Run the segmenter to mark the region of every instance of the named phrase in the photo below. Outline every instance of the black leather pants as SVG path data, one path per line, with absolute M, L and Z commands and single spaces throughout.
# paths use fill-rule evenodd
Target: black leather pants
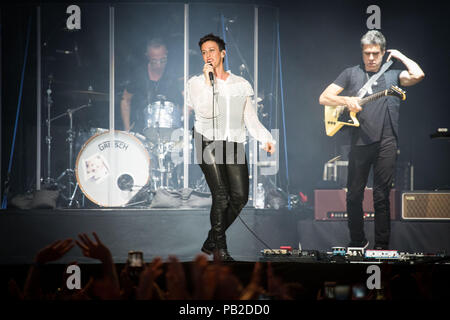
M 202 170 L 212 195 L 212 205 L 210 215 L 211 229 L 208 235 L 207 242 L 213 242 L 216 249 L 227 249 L 225 232 L 238 216 L 248 200 L 249 186 L 248 166 L 245 154 L 244 145 L 240 143 L 208 140 L 197 133 L 197 137 L 202 137 L 200 146 L 200 139 L 196 139 L 197 159 Z

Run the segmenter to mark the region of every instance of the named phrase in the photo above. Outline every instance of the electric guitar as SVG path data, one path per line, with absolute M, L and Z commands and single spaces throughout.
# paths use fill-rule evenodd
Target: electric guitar
M 329 136 L 333 136 L 344 126 L 352 126 L 357 127 L 360 125 L 355 112 L 350 112 L 346 106 L 324 106 L 324 118 L 326 134 Z M 390 88 L 368 96 L 363 98 L 359 101 L 359 105 L 361 106 L 369 102 L 376 100 L 385 96 L 396 96 L 402 100 L 406 100 L 406 95 L 405 91 L 396 86 L 391 86 Z

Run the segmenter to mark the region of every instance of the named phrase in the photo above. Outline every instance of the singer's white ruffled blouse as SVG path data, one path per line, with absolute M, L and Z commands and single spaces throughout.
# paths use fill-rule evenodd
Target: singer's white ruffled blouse
M 195 127 L 196 131 L 211 140 L 225 140 L 241 143 L 245 142 L 246 138 L 246 128 L 253 137 L 264 144 L 268 142 L 276 143 L 269 131 L 263 126 L 259 120 L 253 103 L 251 98 L 254 94 L 252 87 L 247 80 L 228 71 L 229 75 L 227 80 L 215 79 L 214 112 L 212 105 L 213 103 L 212 86 L 205 83 L 205 79 L 203 74 L 191 78 L 187 83 L 187 91 L 186 96 L 187 106 L 193 108 L 195 112 Z

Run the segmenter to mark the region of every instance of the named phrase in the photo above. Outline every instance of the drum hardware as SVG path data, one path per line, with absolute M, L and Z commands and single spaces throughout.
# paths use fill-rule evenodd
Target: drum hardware
M 69 145 L 69 167 L 63 171 L 60 175 L 56 180 L 59 188 L 67 190 L 68 197 L 61 193 L 62 198 L 68 202 L 68 206 L 71 207 L 74 202 L 75 195 L 78 188 L 78 184 L 76 182 L 74 190 L 72 190 L 74 183 L 73 155 L 74 140 L 73 119 L 73 114 L 78 111 L 90 106 L 91 106 L 91 100 L 89 100 L 87 104 L 78 107 L 74 109 L 68 109 L 63 113 L 49 120 L 50 124 L 53 121 L 63 117 L 67 115 L 69 118 L 69 130 L 66 131 L 68 135 L 66 141 Z M 63 187 L 63 184 L 58 184 L 66 175 L 68 178 L 67 187 Z M 79 207 L 78 201 L 75 201 L 75 204 Z
M 47 92 L 47 118 L 46 122 L 47 126 L 47 134 L 46 138 L 47 150 L 47 178 L 44 179 L 44 183 L 57 188 L 61 191 L 61 196 L 67 203 L 70 208 L 74 205 L 79 208 L 80 204 L 75 198 L 77 192 L 79 188 L 78 184 L 75 180 L 75 174 L 73 166 L 74 152 L 75 132 L 73 126 L 73 114 L 78 111 L 87 107 L 90 107 L 94 101 L 108 101 L 108 94 L 94 91 L 90 85 L 88 90 L 73 90 L 60 92 L 64 95 L 68 95 L 74 98 L 78 98 L 87 99 L 88 103 L 72 109 L 68 109 L 63 113 L 55 117 L 51 118 L 51 108 L 53 104 L 52 93 L 52 85 L 54 81 L 53 76 L 49 76 L 49 86 Z M 52 148 L 51 123 L 67 115 L 69 118 L 69 129 L 67 132 L 68 135 L 66 141 L 69 146 L 69 159 L 68 168 L 63 171 L 56 179 L 51 179 L 51 160 Z M 68 179 L 66 183 L 61 182 L 64 177 Z M 81 201 L 84 202 L 84 197 Z
M 155 161 L 157 164 L 156 168 L 151 169 L 153 187 L 155 191 L 160 188 L 171 189 L 176 189 L 180 187 L 180 181 L 174 181 L 174 178 L 179 178 L 175 171 L 175 163 L 167 156 L 174 151 L 174 147 L 178 145 L 179 142 L 165 142 L 159 141 L 152 150 L 152 154 L 156 157 Z
M 87 104 L 74 109 L 69 109 L 64 113 L 52 118 L 51 117 L 51 112 L 54 102 L 52 97 L 53 91 L 52 89 L 53 83 L 58 83 L 59 81 L 55 80 L 52 74 L 48 75 L 47 101 L 47 117 L 46 121 L 47 130 L 47 134 L 45 138 L 45 142 L 47 145 L 47 173 L 46 178 L 41 179 L 43 183 L 49 188 L 63 190 L 68 190 L 68 196 L 61 195 L 64 200 L 68 201 L 69 207 L 73 205 L 75 195 L 78 189 L 78 185 L 77 184 L 72 192 L 74 173 L 72 161 L 73 161 L 73 140 L 74 136 L 72 115 L 75 112 L 91 105 L 91 99 L 89 99 Z M 69 144 L 69 168 L 64 171 L 58 178 L 54 179 L 51 176 L 52 145 L 51 127 L 51 123 L 68 114 L 70 121 L 70 126 L 67 132 L 68 136 L 66 140 Z M 60 183 L 61 179 L 66 175 L 69 179 L 67 187 Z M 79 205 L 77 201 L 77 206 Z
M 91 86 L 89 86 L 88 90 L 74 90 L 64 91 L 63 94 L 70 97 L 75 98 L 87 99 L 91 101 L 101 101 L 106 102 L 104 101 L 109 101 L 109 95 L 106 93 L 95 91 L 93 90 Z
M 147 143 L 155 159 L 156 168 L 151 168 L 152 182 L 152 189 L 179 187 L 173 180 L 174 176 L 172 173 L 175 166 L 170 159 L 167 159 L 168 153 L 172 152 L 180 145 L 175 142 L 171 141 L 174 131 L 182 127 L 182 116 L 180 108 L 175 104 L 169 101 L 162 95 L 155 96 L 158 100 L 151 103 L 144 108 L 143 112 L 145 123 L 145 127 L 143 133 L 147 139 Z
M 51 143 L 52 139 L 51 134 L 51 108 L 53 104 L 52 93 L 52 89 L 53 75 L 50 74 L 48 77 L 48 88 L 46 92 L 47 94 L 47 118 L 46 122 L 47 130 L 47 135 L 45 141 L 47 145 L 47 176 L 43 181 L 43 183 L 49 185 L 47 186 L 52 186 L 56 183 L 55 182 L 51 177 Z
M 200 179 L 197 180 L 194 186 L 193 190 L 196 191 L 204 193 L 206 193 L 210 192 L 210 191 L 205 178 L 203 174 Z
M 125 207 L 129 207 L 141 205 L 141 206 L 146 207 L 150 206 L 152 202 L 154 196 L 156 192 L 152 187 L 150 182 L 149 182 L 138 191 L 138 193 L 131 198 L 128 202 L 128 203 L 123 206 Z
M 169 142 L 173 131 L 178 128 L 182 127 L 182 117 L 180 108 L 175 104 L 169 101 L 165 100 L 163 96 L 159 95 L 157 96 L 162 99 L 147 105 L 147 107 L 143 109 L 145 124 L 143 132 L 149 141 L 158 142 Z

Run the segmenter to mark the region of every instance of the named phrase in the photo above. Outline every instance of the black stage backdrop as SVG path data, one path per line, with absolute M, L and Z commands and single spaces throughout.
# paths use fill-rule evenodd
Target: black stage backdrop
M 450 151 L 448 140 L 430 140 L 430 134 L 440 127 L 449 127 L 448 84 L 449 66 L 449 5 L 447 1 L 295 1 L 267 2 L 261 4 L 272 4 L 280 9 L 281 45 L 286 108 L 290 193 L 302 191 L 310 195 L 322 175 L 324 162 L 341 153 L 341 147 L 348 142 L 342 133 L 331 139 L 325 135 L 323 125 L 323 109 L 318 102 L 319 94 L 345 68 L 359 63 L 361 59 L 359 39 L 366 32 L 367 6 L 375 4 L 381 8 L 381 30 L 387 38 L 387 47 L 399 50 L 420 64 L 426 75 L 425 79 L 417 85 L 407 89 L 407 101 L 402 104 L 400 126 L 400 160 L 413 163 L 415 170 L 415 189 L 425 189 L 448 188 L 450 173 L 449 163 Z M 32 15 L 31 38 L 20 120 L 10 184 L 10 195 L 20 193 L 34 186 L 35 180 L 36 120 L 33 111 L 36 107 L 36 20 L 34 5 L 26 4 L 9 4 L 1 7 L 1 34 L 2 44 L 1 61 L 2 93 L 1 144 L 2 193 L 8 165 L 26 37 L 28 18 Z M 280 149 L 280 184 L 284 188 L 287 183 L 285 176 L 285 163 Z M 96 17 L 104 20 L 107 27 L 107 17 Z M 42 144 L 43 158 L 46 144 Z M 43 95 L 47 88 L 43 84 Z M 42 177 L 46 173 L 42 167 Z

